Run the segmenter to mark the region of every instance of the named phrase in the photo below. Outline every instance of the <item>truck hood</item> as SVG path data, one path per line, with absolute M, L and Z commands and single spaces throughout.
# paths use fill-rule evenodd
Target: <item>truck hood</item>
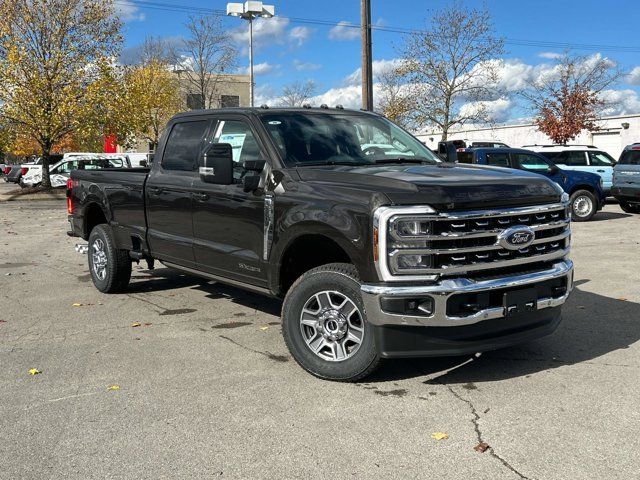
M 428 204 L 441 210 L 457 210 L 529 205 L 555 202 L 559 201 L 562 194 L 560 187 L 543 176 L 519 170 L 469 165 L 439 163 L 434 165 L 387 165 L 365 166 L 327 166 L 299 168 L 298 172 L 302 181 L 335 184 L 335 188 L 352 188 L 385 194 L 392 204 L 404 205 L 411 204 Z

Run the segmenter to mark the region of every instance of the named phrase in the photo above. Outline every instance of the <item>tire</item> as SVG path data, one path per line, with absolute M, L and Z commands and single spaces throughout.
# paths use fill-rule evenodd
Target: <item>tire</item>
M 132 268 L 132 262 L 128 255 L 128 251 L 116 248 L 111 228 L 105 224 L 100 224 L 93 228 L 89 236 L 88 247 L 88 261 L 90 273 L 93 283 L 98 290 L 104 293 L 113 293 L 125 290 L 130 280 Z
M 379 365 L 381 360 L 376 350 L 373 335 L 373 327 L 367 322 L 360 292 L 360 281 L 355 267 L 349 264 L 333 263 L 314 268 L 297 279 L 287 293 L 283 305 L 282 314 L 283 336 L 290 353 L 299 365 L 314 376 L 333 381 L 355 382 L 371 374 Z
M 591 220 L 597 211 L 597 202 L 595 196 L 590 192 L 586 190 L 577 190 L 572 194 L 570 198 L 572 214 L 572 221 L 582 222 Z
M 640 213 L 640 205 L 633 205 L 629 203 L 622 201 L 620 201 L 620 206 L 623 211 L 627 213 L 636 214 Z

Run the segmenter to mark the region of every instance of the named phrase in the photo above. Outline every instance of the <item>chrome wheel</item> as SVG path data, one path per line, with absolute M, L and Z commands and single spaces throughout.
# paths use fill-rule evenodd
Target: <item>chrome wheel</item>
M 579 217 L 586 217 L 590 215 L 593 209 L 593 204 L 592 200 L 588 197 L 584 195 L 580 195 L 574 199 L 573 204 L 573 212 Z
M 107 270 L 107 255 L 105 249 L 105 244 L 101 238 L 96 238 L 92 245 L 91 257 L 92 259 L 92 269 L 95 275 L 99 280 L 103 280 L 106 278 Z
M 303 338 L 310 350 L 324 360 L 335 362 L 343 361 L 353 356 L 358 350 L 364 338 L 364 319 L 360 310 L 352 300 L 342 293 L 335 291 L 322 291 L 315 294 L 305 302 L 300 318 L 300 326 Z

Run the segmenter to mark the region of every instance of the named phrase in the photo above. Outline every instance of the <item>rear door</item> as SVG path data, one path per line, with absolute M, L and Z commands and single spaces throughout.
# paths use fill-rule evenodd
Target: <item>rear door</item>
M 194 196 L 193 215 L 195 259 L 199 269 L 209 273 L 263 287 L 267 285 L 267 273 L 263 256 L 265 229 L 266 198 L 262 188 L 255 192 L 244 192 L 241 178 L 248 173 L 242 167 L 243 162 L 253 160 L 267 160 L 264 147 L 248 118 L 240 115 L 221 115 L 216 118 L 215 127 L 209 143 L 228 143 L 232 145 L 234 164 L 234 185 L 219 185 L 203 182 L 198 175 L 194 183 Z
M 595 173 L 594 169 L 589 165 L 587 152 L 583 151 L 571 150 L 572 151 L 552 152 L 543 152 L 543 155 L 548 158 L 554 163 L 562 169 L 567 170 L 574 170 Z
M 160 159 L 147 180 L 145 191 L 148 232 L 147 236 L 150 248 L 154 257 L 186 267 L 194 267 L 192 208 L 193 208 L 192 188 L 197 175 L 197 161 L 204 147 L 204 142 L 212 121 L 206 117 L 185 117 L 168 126 L 170 130 Z
M 598 174 L 603 180 L 603 186 L 605 193 L 609 193 L 612 186 L 613 168 L 615 161 L 608 153 L 600 151 L 588 151 L 589 163 L 591 167 L 591 172 Z

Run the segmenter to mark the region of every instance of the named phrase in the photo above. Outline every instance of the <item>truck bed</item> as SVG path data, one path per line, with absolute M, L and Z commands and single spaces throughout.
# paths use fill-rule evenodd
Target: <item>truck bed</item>
M 144 188 L 150 168 L 111 168 L 109 169 L 83 170 L 75 170 L 70 174 L 73 181 L 73 196 L 80 201 L 77 203 L 78 211 L 75 215 L 79 218 L 93 214 L 86 206 L 95 203 L 100 205 L 108 217 L 118 244 L 124 248 L 137 249 L 146 244 L 146 225 Z M 140 238 L 141 245 L 133 245 L 132 238 Z M 88 232 L 82 232 L 85 237 Z

